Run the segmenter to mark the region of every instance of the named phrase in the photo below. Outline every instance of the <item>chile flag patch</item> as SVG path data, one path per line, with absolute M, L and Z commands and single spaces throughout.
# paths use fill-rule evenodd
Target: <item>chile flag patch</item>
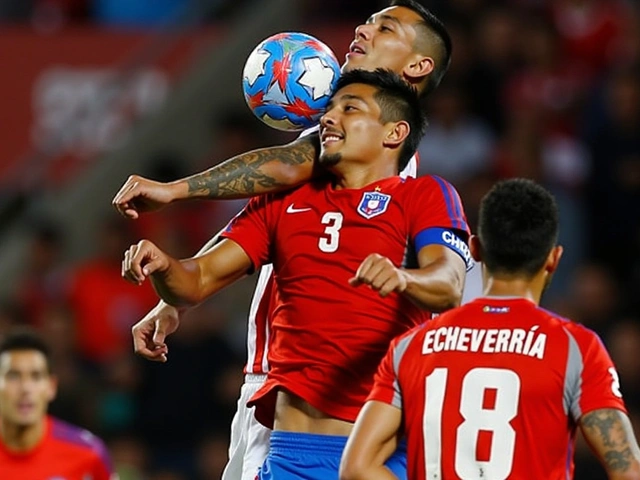
M 387 194 L 376 192 L 365 192 L 358 206 L 357 210 L 359 214 L 368 219 L 372 218 L 385 212 L 390 202 L 391 196 Z

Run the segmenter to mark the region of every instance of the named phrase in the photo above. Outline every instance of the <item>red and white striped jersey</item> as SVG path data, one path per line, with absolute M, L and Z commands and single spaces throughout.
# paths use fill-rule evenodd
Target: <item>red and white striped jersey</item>
M 275 302 L 276 289 L 273 288 L 272 265 L 268 264 L 263 266 L 260 270 L 259 276 L 249 310 L 247 334 L 247 362 L 245 366 L 245 373 L 254 374 L 266 374 L 269 370 L 269 365 L 267 357 L 270 334 L 270 322 Z M 417 152 L 410 160 L 400 176 L 404 178 L 409 177 L 416 177 L 419 164 L 419 158 Z M 303 135 L 311 133 L 317 129 L 303 133 Z

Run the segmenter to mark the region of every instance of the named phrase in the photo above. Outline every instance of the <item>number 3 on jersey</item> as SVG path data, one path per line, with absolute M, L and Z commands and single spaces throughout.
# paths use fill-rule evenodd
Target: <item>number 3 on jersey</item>
M 327 226 L 324 231 L 326 237 L 322 237 L 319 239 L 318 246 L 322 252 L 331 253 L 335 252 L 338 248 L 339 244 L 339 232 L 342 226 L 343 220 L 343 215 L 338 212 L 326 212 L 321 219 L 321 223 Z
M 510 370 L 493 368 L 473 368 L 463 378 L 459 404 L 459 411 L 464 420 L 456 430 L 456 447 L 454 463 L 456 474 L 463 480 L 486 478 L 494 480 L 502 480 L 507 478 L 511 472 L 515 445 L 515 432 L 509 422 L 517 415 L 520 392 L 520 379 L 516 373 Z M 442 427 L 443 409 L 447 384 L 448 368 L 436 368 L 426 379 L 426 399 L 423 420 L 423 429 L 427 479 L 442 479 Z M 476 451 L 482 433 L 489 433 L 487 441 L 490 441 L 490 450 L 487 458 L 477 459 Z M 484 406 L 485 395 L 488 390 L 495 394 L 493 404 L 490 408 Z

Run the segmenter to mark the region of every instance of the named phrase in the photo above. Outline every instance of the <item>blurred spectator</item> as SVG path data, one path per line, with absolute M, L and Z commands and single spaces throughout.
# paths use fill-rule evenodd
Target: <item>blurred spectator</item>
M 207 308 L 199 307 L 189 313 L 181 323 L 180 329 L 170 337 L 168 361 L 165 365 L 144 361 L 138 362 L 143 376 L 139 391 L 139 413 L 137 417 L 137 429 L 144 434 L 145 443 L 153 453 L 152 464 L 154 468 L 182 472 L 194 479 L 195 472 L 196 448 L 200 440 L 213 432 L 227 435 L 242 380 L 242 363 L 217 330 L 225 322 L 213 323 Z M 228 388 L 229 380 L 233 384 Z M 180 384 L 179 388 L 171 387 Z
M 494 7 L 479 18 L 474 30 L 473 41 L 473 61 L 466 82 L 466 90 L 470 103 L 471 111 L 487 122 L 495 133 L 502 133 L 505 128 L 505 106 L 502 98 L 505 84 L 516 64 L 518 29 L 518 17 L 517 13 L 504 7 Z
M 8 334 L 0 344 L 0 414 L 1 418 L 0 441 L 0 471 L 5 479 L 68 478 L 90 478 L 94 480 L 112 480 L 112 467 L 109 456 L 102 441 L 89 432 L 48 415 L 49 403 L 55 398 L 57 386 L 51 363 L 50 351 L 44 340 L 32 330 L 18 329 Z
M 217 435 L 209 436 L 199 443 L 197 451 L 197 480 L 207 480 L 220 478 L 226 464 L 228 453 L 228 440 L 227 435 L 219 434 Z
M 40 220 L 32 224 L 26 263 L 24 273 L 17 286 L 16 294 L 27 316 L 28 322 L 34 325 L 39 326 L 43 324 L 43 316 L 48 307 L 65 302 L 68 291 L 67 264 L 63 263 L 62 255 L 64 248 L 64 237 L 59 227 L 51 220 L 44 221 Z
M 93 14 L 96 22 L 103 25 L 119 27 L 153 27 L 174 25 L 184 20 L 184 16 L 189 8 L 194 8 L 197 3 L 191 0 L 92 0 Z
M 72 272 L 70 292 L 70 306 L 76 321 L 77 335 L 80 353 L 83 359 L 96 366 L 105 365 L 110 361 L 115 359 L 122 353 L 131 349 L 130 329 L 157 301 L 157 297 L 150 283 L 146 285 L 136 286 L 124 281 L 121 277 L 121 264 L 123 252 L 134 242 L 130 232 L 130 222 L 115 216 L 104 221 L 97 234 L 95 255 L 76 266 Z
M 625 400 L 629 405 L 640 405 L 640 364 L 636 356 L 640 349 L 640 320 L 637 318 L 625 318 L 613 325 L 608 334 L 605 340 L 607 346 L 615 365 L 620 378 L 621 388 L 624 394 Z
M 554 306 L 562 314 L 594 330 L 602 337 L 606 337 L 608 333 L 622 312 L 620 287 L 610 269 L 605 266 L 594 263 L 587 263 L 580 266 L 573 274 L 567 296 L 562 299 L 555 299 L 560 303 Z
M 591 79 L 590 75 L 581 65 L 574 63 L 570 57 L 562 57 L 560 48 L 558 33 L 544 17 L 534 18 L 526 17 L 519 24 L 518 49 L 523 65 L 508 79 L 504 93 L 508 108 L 512 110 L 530 110 L 539 116 L 548 132 L 574 133 L 575 129 L 575 122 Z
M 588 138 L 593 156 L 593 172 L 589 186 L 589 206 L 591 225 L 589 237 L 593 256 L 612 265 L 616 273 L 624 280 L 630 280 L 629 261 L 637 255 L 637 237 L 640 230 L 640 215 L 635 214 L 640 210 L 640 74 L 638 68 L 615 71 L 606 82 L 602 99 L 602 108 L 594 109 L 601 112 L 601 116 L 593 117 L 592 125 L 588 130 Z
M 602 69 L 609 65 L 615 56 L 615 49 L 618 45 L 629 9 L 624 2 L 616 0 L 555 0 L 549 3 L 554 25 L 560 36 L 560 47 L 564 57 L 586 69 L 592 75 L 600 73 Z
M 2 300 L 0 303 L 0 340 L 2 340 L 7 333 L 13 328 L 17 326 L 25 323 L 25 316 L 19 304 L 12 300 Z
M 449 82 L 441 86 L 431 99 L 429 111 L 429 127 L 418 148 L 420 156 L 419 174 L 433 174 L 440 175 L 456 185 L 489 167 L 494 138 L 487 124 L 471 115 L 468 110 L 465 94 L 460 88 Z

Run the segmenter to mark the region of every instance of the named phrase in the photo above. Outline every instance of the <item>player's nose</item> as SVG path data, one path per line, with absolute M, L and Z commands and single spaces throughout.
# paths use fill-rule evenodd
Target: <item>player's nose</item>
M 372 25 L 370 24 L 362 24 L 358 26 L 357 26 L 355 30 L 355 40 L 364 39 L 366 40 L 370 38 L 372 30 Z

